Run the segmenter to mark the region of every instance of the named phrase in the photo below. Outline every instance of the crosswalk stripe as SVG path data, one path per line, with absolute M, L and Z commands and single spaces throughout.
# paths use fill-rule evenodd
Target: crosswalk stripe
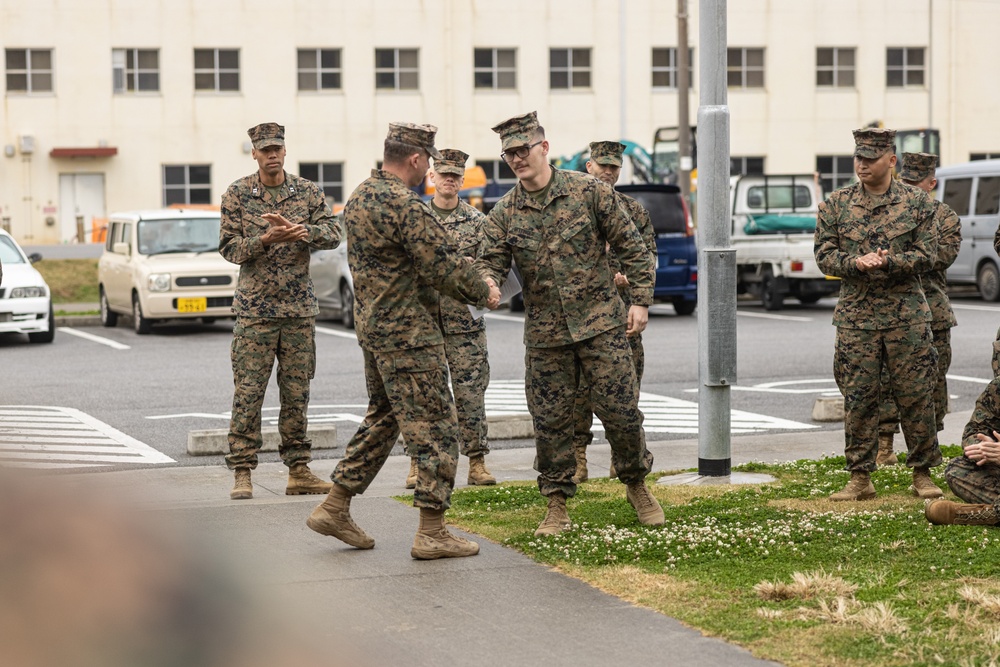
M 83 468 L 125 463 L 136 464 L 174 463 L 172 458 L 81 411 L 71 408 L 51 406 L 0 406 L 0 466 L 46 468 Z
M 645 416 L 644 429 L 652 433 L 694 434 L 698 433 L 698 403 L 645 392 L 640 392 L 639 406 Z M 486 411 L 488 415 L 526 414 L 528 410 L 523 380 L 492 380 L 485 394 Z M 773 430 L 808 430 L 820 427 L 814 425 L 734 409 L 731 413 L 731 432 L 736 433 L 758 433 Z M 604 429 L 601 423 L 595 416 L 593 427 L 595 431 Z

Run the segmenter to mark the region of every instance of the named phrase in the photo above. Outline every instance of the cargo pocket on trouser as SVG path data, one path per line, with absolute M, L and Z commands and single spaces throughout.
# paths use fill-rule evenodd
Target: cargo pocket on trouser
M 404 419 L 415 421 L 435 421 L 447 418 L 451 414 L 452 408 L 447 376 L 447 366 L 442 349 L 437 353 L 422 354 L 418 357 L 410 355 L 394 358 L 394 374 Z

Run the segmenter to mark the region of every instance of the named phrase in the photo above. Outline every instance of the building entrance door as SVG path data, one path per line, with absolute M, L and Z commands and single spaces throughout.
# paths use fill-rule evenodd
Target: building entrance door
M 78 231 L 77 220 L 82 217 L 83 225 L 84 243 L 91 240 L 93 220 L 106 218 L 104 190 L 104 173 L 71 173 L 60 175 L 60 242 L 71 242 L 77 239 Z

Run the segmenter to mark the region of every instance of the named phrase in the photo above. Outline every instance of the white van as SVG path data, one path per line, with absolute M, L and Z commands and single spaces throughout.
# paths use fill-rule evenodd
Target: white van
M 153 324 L 161 320 L 198 318 L 207 325 L 219 318 L 233 318 L 232 306 L 240 267 L 230 263 L 219 254 L 220 214 L 217 210 L 168 209 L 119 213 L 110 216 L 105 248 L 98 266 L 101 320 L 105 327 L 116 327 L 119 314 L 131 315 L 136 334 L 149 334 Z
M 1000 217 L 1000 159 L 994 159 L 957 164 L 937 169 L 936 174 L 938 181 L 936 197 L 952 208 L 960 218 L 962 239 L 960 252 L 954 263 L 947 271 L 948 282 L 954 284 L 976 284 L 984 301 L 1000 301 L 1000 260 L 994 247 L 994 241 Z

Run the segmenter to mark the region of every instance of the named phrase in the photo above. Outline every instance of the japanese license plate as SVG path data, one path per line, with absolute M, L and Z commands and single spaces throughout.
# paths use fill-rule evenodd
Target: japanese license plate
M 177 298 L 177 311 L 183 313 L 194 313 L 205 312 L 207 309 L 207 298 L 203 297 L 197 298 Z

